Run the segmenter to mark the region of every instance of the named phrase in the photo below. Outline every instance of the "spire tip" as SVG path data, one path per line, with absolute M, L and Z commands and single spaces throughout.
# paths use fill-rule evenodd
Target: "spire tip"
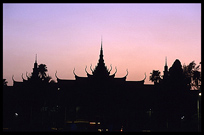
M 37 55 L 36 53 L 35 59 L 35 63 L 37 63 Z

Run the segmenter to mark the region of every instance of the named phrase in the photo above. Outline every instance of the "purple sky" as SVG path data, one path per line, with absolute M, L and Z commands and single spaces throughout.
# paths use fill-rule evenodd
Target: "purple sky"
M 73 70 L 75 67 L 75 71 L 78 76 L 86 76 L 85 67 L 92 65 L 94 68 L 98 62 L 100 50 L 101 36 L 103 40 L 104 59 L 107 67 L 113 66 L 111 73 L 114 73 L 114 67 L 117 66 L 117 70 L 116 77 L 121 77 L 126 75 L 126 68 L 129 72 L 127 79 L 129 81 L 138 81 L 143 79 L 146 71 L 147 77 L 144 84 L 152 83 L 149 80 L 151 70 L 160 70 L 163 76 L 163 70 L 165 62 L 165 56 L 167 56 L 168 62 L 168 67 L 171 67 L 175 59 L 179 59 L 182 64 L 188 64 L 194 60 L 198 64 L 201 60 L 201 4 L 190 4 L 3 4 L 3 78 L 7 79 L 9 85 L 13 85 L 12 78 L 13 74 L 16 81 L 22 81 L 21 76 L 23 72 L 25 78 L 26 71 L 31 74 L 35 58 L 36 53 L 38 57 L 38 64 L 42 63 L 47 65 L 49 75 L 56 81 L 55 75 L 56 69 L 59 78 L 64 79 L 74 79 Z M 88 67 L 88 71 L 91 72 Z

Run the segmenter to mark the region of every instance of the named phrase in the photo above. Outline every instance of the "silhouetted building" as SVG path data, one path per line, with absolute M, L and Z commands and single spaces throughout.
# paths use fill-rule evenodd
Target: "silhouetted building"
M 76 80 L 61 79 L 58 77 L 56 72 L 57 83 L 49 83 L 46 79 L 42 79 L 39 75 L 39 66 L 37 63 L 37 54 L 35 61 L 33 71 L 31 77 L 26 74 L 27 80 L 23 78 L 23 73 L 22 76 L 23 82 L 18 82 L 13 79 L 13 87 L 4 86 L 4 106 L 3 110 L 4 120 L 4 127 L 9 127 L 13 131 L 18 130 L 27 131 L 52 130 L 77 131 L 151 131 L 181 131 L 186 129 L 186 126 L 190 131 L 194 131 L 196 129 L 190 127 L 188 122 L 193 120 L 193 115 L 197 113 L 196 107 L 197 105 L 197 92 L 188 91 L 182 96 L 183 93 L 177 96 L 172 88 L 177 89 L 176 87 L 170 87 L 170 84 L 168 80 L 171 74 L 169 74 L 166 58 L 165 62 L 163 79 L 167 82 L 162 81 L 160 85 L 143 84 L 146 78 L 146 73 L 144 79 L 139 81 L 126 81 L 128 70 L 125 76 L 116 79 L 117 67 L 112 75 L 111 73 L 112 67 L 108 69 L 105 64 L 103 57 L 102 41 L 101 43 L 100 53 L 98 62 L 95 68 L 90 67 L 91 75 L 87 70 L 86 66 L 85 71 L 88 77 L 82 77 L 76 74 L 75 69 L 73 71 Z M 181 107 L 184 103 L 178 105 L 180 97 L 184 98 L 188 97 L 186 103 L 189 103 L 185 107 Z M 171 71 L 175 69 L 171 67 Z M 181 109 L 185 109 L 185 111 L 181 111 Z M 186 108 L 190 106 L 190 109 Z

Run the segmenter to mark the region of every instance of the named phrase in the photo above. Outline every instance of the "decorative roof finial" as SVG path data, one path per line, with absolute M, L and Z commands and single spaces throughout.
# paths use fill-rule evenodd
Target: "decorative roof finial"
M 12 79 L 14 83 L 15 82 L 14 77 L 14 75 L 12 75 Z
M 92 71 L 92 75 L 94 73 L 93 69 L 92 68 L 91 69 L 92 65 L 91 63 L 90 70 Z
M 143 82 L 146 78 L 146 71 L 145 73 L 145 79 L 144 77 Z
M 167 66 L 167 55 L 165 58 L 165 66 Z
M 57 69 L 55 75 L 55 76 L 57 79 L 58 81 L 59 79 L 57 76 Z
M 36 64 L 37 62 L 37 55 L 36 53 L 35 62 Z
M 128 73 L 128 68 L 127 71 L 126 69 L 127 73 L 125 77 L 127 77 Z
M 102 45 L 102 34 L 101 36 L 101 47 Z
M 22 72 L 22 78 L 24 82 L 26 80 L 23 78 L 23 74 Z
M 102 44 L 102 35 L 101 38 L 101 46 L 100 55 L 103 55 L 103 51 Z

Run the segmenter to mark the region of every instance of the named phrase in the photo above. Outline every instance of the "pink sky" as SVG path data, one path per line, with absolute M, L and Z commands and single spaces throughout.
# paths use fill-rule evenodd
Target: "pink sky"
M 85 67 L 92 65 L 93 68 L 97 65 L 100 51 L 101 35 L 103 39 L 103 45 L 105 65 L 109 68 L 111 63 L 113 67 L 112 74 L 115 70 L 114 67 L 117 67 L 116 77 L 121 77 L 126 75 L 126 68 L 129 72 L 127 77 L 127 81 L 138 81 L 143 79 L 146 71 L 147 77 L 144 84 L 152 83 L 149 80 L 151 70 L 160 70 L 163 76 L 163 70 L 165 62 L 165 56 L 167 56 L 168 62 L 168 67 L 171 67 L 175 59 L 179 59 L 182 64 L 188 64 L 194 60 L 198 64 L 201 60 L 201 4 L 190 4 L 3 4 L 3 78 L 7 79 L 9 85 L 13 85 L 12 78 L 13 74 L 16 81 L 22 81 L 21 76 L 23 72 L 25 78 L 26 71 L 31 74 L 35 58 L 36 53 L 38 57 L 38 64 L 42 63 L 47 65 L 49 75 L 56 81 L 55 75 L 56 69 L 59 78 L 64 79 L 75 79 L 72 71 L 75 67 L 75 72 L 80 76 L 86 76 Z

